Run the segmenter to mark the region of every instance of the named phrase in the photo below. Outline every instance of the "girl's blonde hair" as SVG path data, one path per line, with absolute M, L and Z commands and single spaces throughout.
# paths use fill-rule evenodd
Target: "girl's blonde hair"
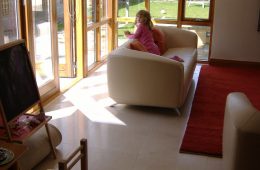
M 145 10 L 139 10 L 136 15 L 136 17 L 142 18 L 143 20 L 143 24 L 147 25 L 150 30 L 152 30 L 153 26 L 153 24 L 151 20 L 151 16 L 149 12 Z M 135 25 L 137 23 L 137 19 L 135 19 Z

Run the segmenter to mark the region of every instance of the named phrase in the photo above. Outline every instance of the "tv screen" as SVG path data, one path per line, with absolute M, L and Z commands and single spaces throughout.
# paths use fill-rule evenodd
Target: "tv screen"
M 30 61 L 28 52 L 26 47 L 24 41 L 20 40 L 5 45 L 0 48 L 0 101 L 2 105 L 3 111 L 7 121 L 11 120 L 20 114 L 23 113 L 35 104 L 40 100 L 38 89 L 32 68 Z

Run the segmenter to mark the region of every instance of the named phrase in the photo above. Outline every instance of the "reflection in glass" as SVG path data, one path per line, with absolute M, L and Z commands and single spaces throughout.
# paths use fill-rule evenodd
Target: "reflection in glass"
M 145 0 L 118 0 L 118 17 L 135 17 L 137 12 L 142 9 L 145 9 Z
M 101 60 L 105 58 L 108 53 L 108 26 L 107 24 L 102 26 L 101 27 Z
M 204 19 L 209 19 L 209 14 L 210 0 L 186 0 L 185 5 L 185 18 L 189 18 Z
M 177 20 L 178 8 L 178 0 L 167 1 L 163 0 L 150 0 L 150 10 L 152 18 L 163 19 L 172 19 Z
M 198 36 L 198 60 L 201 61 L 207 61 L 208 59 L 209 52 L 210 38 L 210 27 L 206 26 L 197 26 L 187 25 L 183 25 L 182 28 L 183 29 L 189 30 L 196 33 Z
M 19 38 L 19 28 L 18 15 L 17 10 L 18 12 L 17 0 L 1 0 L 0 3 L 0 45 L 3 44 L 16 40 Z
M 51 31 L 50 10 L 50 5 L 49 0 L 37 1 L 39 0 L 32 0 L 32 9 L 33 27 L 34 45 L 35 59 L 36 75 L 37 83 L 39 87 L 54 79 L 53 70 L 52 56 L 52 52 L 51 43 L 52 45 L 51 36 Z
M 87 58 L 88 62 L 88 66 L 90 66 L 95 63 L 96 49 L 96 31 L 92 30 L 90 31 L 88 31 L 87 34 L 87 50 L 88 48 L 87 52 L 88 60 Z

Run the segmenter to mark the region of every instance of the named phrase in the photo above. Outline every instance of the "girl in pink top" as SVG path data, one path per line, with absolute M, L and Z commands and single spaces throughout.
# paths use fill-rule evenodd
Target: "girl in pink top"
M 153 24 L 151 20 L 151 17 L 149 12 L 145 10 L 140 10 L 136 15 L 135 24 L 137 27 L 137 29 L 134 34 L 132 34 L 128 31 L 125 32 L 125 34 L 128 38 L 132 39 L 136 39 L 146 48 L 148 52 L 155 54 L 160 55 L 160 52 L 158 47 L 154 42 L 152 31 Z

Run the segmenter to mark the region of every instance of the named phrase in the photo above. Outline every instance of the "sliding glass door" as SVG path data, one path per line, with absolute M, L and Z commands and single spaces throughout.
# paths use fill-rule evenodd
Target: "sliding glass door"
M 47 96 L 51 93 L 57 92 L 59 90 L 58 75 L 57 39 L 56 24 L 56 5 L 55 1 L 49 0 L 33 0 L 29 1 L 26 1 L 26 9 L 27 41 L 32 61 L 35 69 L 35 73 L 37 82 L 40 92 L 41 96 Z

